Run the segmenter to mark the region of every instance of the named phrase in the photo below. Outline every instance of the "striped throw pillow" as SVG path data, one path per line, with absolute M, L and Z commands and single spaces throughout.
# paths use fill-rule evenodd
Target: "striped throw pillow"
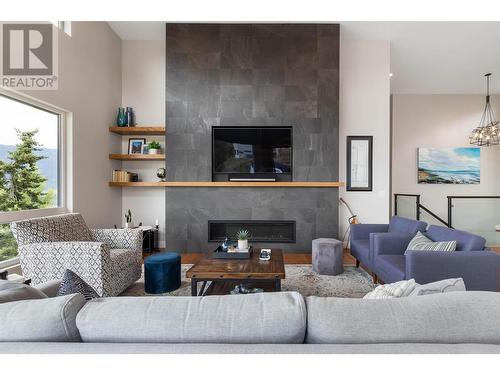
M 433 242 L 419 231 L 415 236 L 410 242 L 407 247 L 406 251 L 410 250 L 433 251 L 441 251 L 452 252 L 456 250 L 457 242 L 455 241 L 451 241 Z

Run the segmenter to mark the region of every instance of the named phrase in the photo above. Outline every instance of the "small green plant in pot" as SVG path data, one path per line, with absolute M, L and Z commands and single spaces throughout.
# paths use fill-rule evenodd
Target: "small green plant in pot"
M 161 146 L 159 142 L 155 140 L 152 140 L 148 145 L 148 153 L 151 154 L 159 154 L 160 152 Z
M 244 250 L 248 249 L 248 239 L 250 238 L 250 234 L 248 230 L 246 229 L 240 229 L 237 233 L 238 245 L 238 249 L 240 250 Z
M 133 228 L 135 227 L 133 222 L 132 219 L 132 214 L 130 209 L 128 209 L 127 213 L 125 215 L 126 222 L 125 225 L 126 228 Z

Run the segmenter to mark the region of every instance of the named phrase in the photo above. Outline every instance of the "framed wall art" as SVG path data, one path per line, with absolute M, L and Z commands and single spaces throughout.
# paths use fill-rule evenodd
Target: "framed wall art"
M 418 184 L 480 184 L 480 147 L 456 147 L 454 148 L 418 148 Z
M 346 176 L 347 178 L 346 191 L 372 191 L 373 145 L 373 136 L 347 136 L 347 163 Z

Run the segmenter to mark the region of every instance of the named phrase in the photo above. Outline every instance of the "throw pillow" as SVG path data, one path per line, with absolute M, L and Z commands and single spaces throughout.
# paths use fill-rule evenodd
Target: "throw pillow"
M 72 270 L 67 269 L 64 274 L 58 291 L 57 296 L 69 295 L 70 294 L 79 293 L 83 295 L 85 300 L 89 300 L 100 297 L 99 296 L 96 291 L 76 274 Z
M 4 303 L 22 300 L 48 298 L 46 294 L 39 290 L 35 288 L 25 284 L 18 282 L 4 280 L 0 280 L 0 303 Z
M 431 294 L 444 293 L 458 291 L 466 291 L 466 287 L 462 278 L 457 278 L 453 279 L 448 279 L 442 280 L 435 282 L 421 285 L 417 284 L 414 290 L 412 291 L 411 296 L 418 296 Z
M 415 288 L 416 284 L 414 278 L 409 280 L 404 280 L 397 282 L 389 284 L 380 285 L 376 287 L 373 291 L 366 294 L 362 299 L 381 299 L 396 298 L 405 297 L 411 294 Z
M 442 251 L 451 252 L 456 250 L 457 242 L 455 241 L 450 241 L 434 242 L 428 238 L 419 231 L 415 236 L 410 242 L 407 247 L 406 251 L 410 250 L 433 251 Z

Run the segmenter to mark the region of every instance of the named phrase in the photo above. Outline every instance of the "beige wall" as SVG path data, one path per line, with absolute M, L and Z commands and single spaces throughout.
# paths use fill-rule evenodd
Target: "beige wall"
M 121 222 L 121 190 L 108 187 L 112 169 L 117 167 L 119 163 L 108 160 L 108 155 L 111 151 L 120 147 L 120 139 L 115 135 L 108 133 L 108 126 L 114 122 L 116 109 L 121 103 L 121 41 L 105 22 L 72 22 L 72 37 L 62 32 L 59 33 L 59 89 L 52 91 L 30 91 L 25 94 L 72 112 L 72 143 L 73 151 L 72 160 L 73 210 L 82 214 L 91 227 L 108 227 Z
M 477 126 L 481 117 L 485 99 L 483 95 L 394 95 L 393 100 L 393 127 L 392 188 L 394 193 L 408 193 L 421 194 L 423 204 L 446 220 L 447 216 L 447 195 L 500 195 L 500 146 L 481 148 L 481 183 L 477 185 L 429 185 L 417 183 L 417 148 L 422 147 L 469 147 L 468 138 L 472 129 Z M 489 210 L 500 212 L 500 201 L 457 201 L 455 209 L 457 215 L 456 222 L 459 227 L 461 220 L 467 220 L 470 227 L 462 229 L 476 230 L 482 228 L 489 233 L 484 234 L 492 243 L 493 226 L 500 224 L 500 218 L 497 213 L 498 222 L 491 221 L 495 216 L 492 212 L 484 213 Z M 492 102 L 496 115 L 500 114 L 500 95 L 492 96 Z M 422 218 L 427 221 L 434 222 L 429 216 L 424 214 Z M 488 219 L 484 223 L 481 218 Z M 500 240 L 498 235 L 496 241 Z
M 152 125 L 163 126 L 165 122 L 165 41 L 122 41 L 122 105 L 134 107 L 136 114 L 138 125 Z M 122 217 L 130 207 L 136 224 L 142 221 L 144 225 L 154 225 L 156 218 L 160 222 L 160 247 L 164 247 L 165 211 L 165 188 L 129 188 L 122 191 Z M 164 161 L 148 162 L 123 162 L 122 167 L 127 170 L 137 172 L 143 181 L 157 181 L 156 170 L 165 166 Z M 123 137 L 122 150 L 126 154 L 128 145 L 128 137 Z M 155 137 L 146 137 L 148 141 L 155 138 L 164 146 L 164 137 L 159 136 Z
M 345 199 L 362 223 L 387 223 L 389 218 L 390 170 L 390 69 L 390 46 L 388 41 L 341 41 L 340 68 L 340 156 L 339 175 L 341 181 L 346 181 L 346 137 L 350 135 L 373 135 L 373 192 L 347 192 L 345 188 L 340 188 L 340 197 Z M 350 215 L 345 207 L 341 205 L 339 211 L 339 234 L 343 234 L 348 226 L 347 220 Z

